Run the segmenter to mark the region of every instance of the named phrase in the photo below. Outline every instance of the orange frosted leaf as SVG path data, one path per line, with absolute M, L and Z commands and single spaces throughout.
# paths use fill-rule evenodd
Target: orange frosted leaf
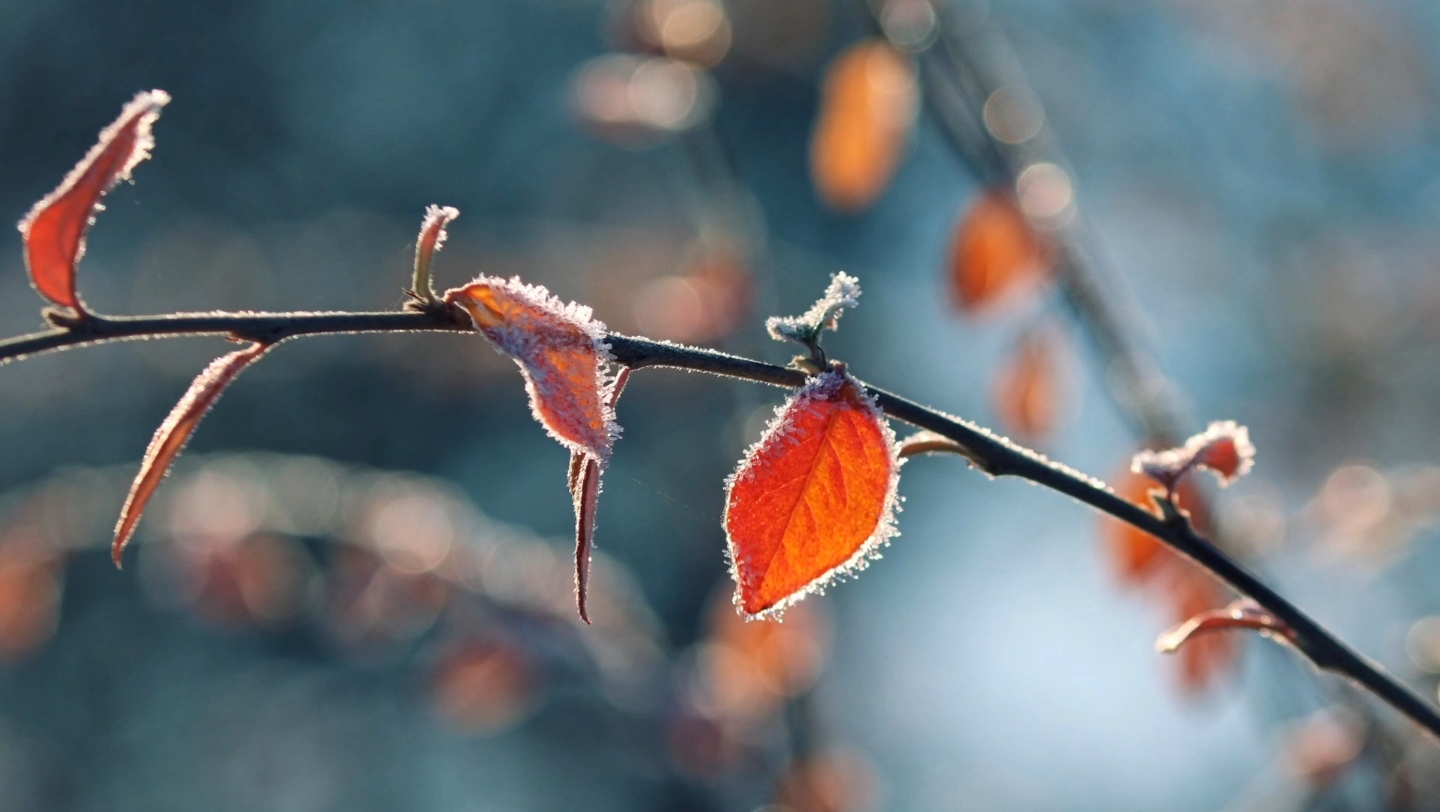
M 583 453 L 596 460 L 602 468 L 608 461 L 613 442 L 619 432 L 612 407 L 605 402 L 604 364 L 609 360 L 604 325 L 592 318 L 590 307 L 560 301 L 541 286 L 524 284 L 518 277 L 508 280 L 483 275 L 464 287 L 445 292 L 444 301 L 462 308 L 471 316 L 476 328 L 500 350 L 515 360 L 523 372 L 533 414 L 555 439 L 572 452 Z
M 810 592 L 821 590 L 837 577 L 862 569 L 881 544 L 896 534 L 894 522 L 899 462 L 894 436 L 868 395 L 843 369 L 817 375 L 782 407 L 760 441 L 750 449 L 727 484 L 725 520 L 732 573 L 738 587 L 736 604 L 750 618 L 775 615 Z
M 149 156 L 153 143 L 151 126 L 170 97 L 163 90 L 139 93 L 122 111 L 121 115 L 101 132 L 97 143 L 66 177 L 58 187 L 35 205 L 18 226 L 23 236 L 25 262 L 32 283 L 41 295 L 55 304 L 79 310 L 81 306 L 75 287 L 75 269 L 85 252 L 86 233 L 100 210 L 102 197 L 119 182 L 129 178 L 132 169 Z
M 817 121 L 810 140 L 811 175 L 821 199 L 829 206 L 840 211 L 858 211 L 870 205 L 886 187 L 902 155 L 917 108 L 916 80 L 911 62 L 883 40 L 872 39 L 851 47 L 837 56 L 826 70 Z
M 1049 436 L 1056 426 L 1062 395 L 1061 368 L 1057 340 L 1049 331 L 1040 330 L 1026 334 L 997 374 L 992 399 L 997 416 L 1012 431 L 1029 441 Z
M 267 352 L 271 345 L 255 344 L 247 348 L 225 355 L 213 362 L 197 376 L 185 394 L 158 428 L 145 452 L 140 469 L 123 506 L 112 543 L 112 558 L 119 567 L 123 552 L 149 501 L 172 465 L 205 415 L 216 402 L 229 384 L 243 371 Z
M 971 206 L 959 223 L 952 242 L 950 258 L 950 283 L 952 299 L 957 308 L 964 312 L 975 312 L 990 308 L 1013 296 L 1036 287 L 1050 274 L 1052 261 L 1049 244 L 1027 221 L 1012 195 L 1002 189 L 992 189 L 981 195 Z

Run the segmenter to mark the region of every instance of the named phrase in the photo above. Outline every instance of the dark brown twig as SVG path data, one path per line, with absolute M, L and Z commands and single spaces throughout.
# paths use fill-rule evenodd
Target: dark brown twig
M 1436 736 L 1440 736 L 1440 711 L 1307 615 L 1197 533 L 1183 515 L 1174 512 L 1163 518 L 1114 494 L 1103 482 L 1067 467 L 963 419 L 951 416 L 882 390 L 866 386 L 882 410 L 891 417 L 948 438 L 963 447 L 970 462 L 991 476 L 1016 476 L 1064 494 L 1156 537 L 1253 601 L 1294 632 L 1294 644 L 1316 667 L 1344 676 L 1381 699 Z M 95 316 L 68 328 L 56 328 L 0 342 L 0 363 L 45 352 L 120 340 L 221 334 L 266 343 L 300 336 L 345 333 L 464 332 L 471 329 L 463 317 L 440 307 L 417 312 L 350 313 L 212 313 L 112 318 Z M 615 361 L 630 368 L 665 367 L 704 372 L 786 387 L 802 386 L 808 376 L 801 371 L 724 353 L 615 334 L 607 338 Z

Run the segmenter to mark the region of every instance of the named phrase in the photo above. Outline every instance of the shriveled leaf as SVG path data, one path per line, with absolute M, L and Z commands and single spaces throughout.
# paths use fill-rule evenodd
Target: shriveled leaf
M 1063 387 L 1060 351 L 1057 338 L 1048 330 L 1029 331 L 1024 335 L 997 375 L 992 397 L 996 414 L 1008 429 L 1025 439 L 1032 441 L 1041 439 L 1052 433 L 1057 423 Z
M 580 617 L 586 624 L 590 623 L 588 608 L 589 577 L 595 527 L 595 517 L 601 481 L 601 468 L 595 459 L 581 453 L 572 452 L 568 475 L 568 484 L 576 514 L 576 530 L 575 575 L 577 606 Z M 606 405 L 613 411 L 633 370 L 623 367 L 610 387 Z
M 863 569 L 881 544 L 897 533 L 893 517 L 896 509 L 899 461 L 894 435 L 868 395 L 842 368 L 818 375 L 783 405 L 760 441 L 750 449 L 727 484 L 726 529 L 733 576 L 738 586 L 736 604 L 748 618 L 773 616 L 811 592 L 821 590 L 836 578 Z
M 225 389 L 243 371 L 267 352 L 272 345 L 255 344 L 247 348 L 230 353 L 212 362 L 192 383 L 187 391 L 157 430 L 145 452 L 140 469 L 122 509 L 112 545 L 112 558 L 119 567 L 122 554 L 151 497 L 205 415 L 218 400 Z
M 434 300 L 434 295 L 430 280 L 430 267 L 434 254 L 442 248 L 447 235 L 446 226 L 459 216 L 459 211 L 452 207 L 441 207 L 437 205 L 431 205 L 427 209 L 417 240 L 414 267 L 414 281 L 412 293 L 416 296 L 428 300 Z
M 508 280 L 483 275 L 464 287 L 446 291 L 444 302 L 464 308 L 480 331 L 500 350 L 515 360 L 524 375 L 533 415 L 566 449 L 593 457 L 602 467 L 608 462 L 613 442 L 619 433 L 612 408 L 605 403 L 604 363 L 610 359 L 604 325 L 592 318 L 590 307 L 560 301 L 541 286 L 524 284 L 518 277 Z
M 1170 490 L 1191 470 L 1199 467 L 1214 473 L 1223 488 L 1250 471 L 1254 463 L 1255 449 L 1249 438 L 1248 429 L 1233 421 L 1211 422 L 1205 432 L 1190 437 L 1183 446 L 1162 451 L 1144 450 L 1136 454 L 1132 461 L 1132 471 L 1143 474 Z
M 86 234 L 96 215 L 103 207 L 100 201 L 119 181 L 128 179 L 133 168 L 148 157 L 154 143 L 150 128 L 170 98 L 162 89 L 139 93 L 124 109 L 117 120 L 102 130 L 98 142 L 53 191 L 35 205 L 18 226 L 23 236 L 25 261 L 30 278 L 37 291 L 52 303 L 77 310 L 83 309 L 75 287 L 75 269 L 84 254 Z
M 845 273 L 841 272 L 832 275 L 831 281 L 822 297 L 805 313 L 798 316 L 768 318 L 766 322 L 767 333 L 777 341 L 793 341 L 804 344 L 813 344 L 824 329 L 838 329 L 838 320 L 845 310 L 857 307 L 861 290 L 857 279 Z
M 909 60 L 882 39 L 870 39 L 844 50 L 828 67 L 824 79 L 818 117 L 810 142 L 811 174 L 820 198 L 833 209 L 850 212 L 864 209 L 872 203 L 886 187 L 903 154 L 918 105 L 914 68 Z
M 1021 211 L 1013 195 L 1004 189 L 991 189 L 976 199 L 959 223 L 952 242 L 950 257 L 950 285 L 952 300 L 960 311 L 970 313 L 988 310 L 1023 293 L 1034 289 L 1051 274 L 1053 258 L 1048 241 L 1034 230 Z

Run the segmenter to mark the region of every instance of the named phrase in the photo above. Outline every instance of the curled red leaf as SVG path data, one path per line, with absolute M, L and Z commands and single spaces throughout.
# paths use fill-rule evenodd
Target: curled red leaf
M 592 318 L 590 307 L 560 301 L 541 286 L 524 284 L 518 277 L 509 280 L 483 275 L 466 286 L 445 292 L 444 302 L 463 308 L 472 318 L 477 329 L 521 367 L 534 416 L 569 451 L 589 455 L 603 467 L 607 463 L 613 443 L 619 432 L 612 408 L 605 403 L 606 385 L 603 367 L 609 356 L 604 325 Z
M 447 235 L 446 226 L 460 215 L 457 208 L 432 205 L 427 208 L 417 241 L 414 266 L 414 287 L 412 294 L 433 302 L 434 296 L 430 281 L 430 267 L 434 254 L 442 248 Z
M 112 557 L 118 568 L 125 547 L 132 535 L 151 497 L 205 415 L 218 400 L 225 389 L 243 371 L 267 352 L 272 345 L 258 344 L 230 353 L 215 360 L 195 378 L 186 392 L 157 430 L 145 452 L 139 473 L 133 483 L 119 517 L 112 546 Z
M 1255 449 L 1249 438 L 1248 429 L 1232 421 L 1212 422 L 1205 432 L 1190 437 L 1183 446 L 1162 451 L 1145 450 L 1136 454 L 1132 462 L 1132 471 L 1144 474 L 1172 492 L 1183 476 L 1195 467 L 1208 470 L 1215 474 L 1223 488 L 1250 471 L 1254 463 Z
M 129 178 L 132 169 L 148 157 L 154 144 L 150 128 L 170 98 L 162 89 L 139 93 L 122 111 L 119 117 L 101 132 L 98 141 L 55 190 L 38 202 L 17 226 L 23 236 L 25 261 L 32 284 L 41 295 L 53 303 L 79 311 L 83 310 L 75 287 L 75 270 L 85 251 L 86 233 L 100 210 L 102 197 L 119 182 Z
M 572 452 L 568 475 L 568 484 L 576 514 L 576 530 L 575 575 L 577 606 L 580 618 L 587 624 L 591 623 L 588 611 L 588 589 L 595 524 L 595 514 L 600 490 L 601 468 L 596 460 L 582 453 Z M 610 386 L 607 404 L 610 409 L 614 409 L 632 371 L 629 367 L 622 367 L 615 380 Z
M 815 377 L 783 406 L 761 440 L 750 449 L 727 484 L 727 504 L 724 520 L 739 609 L 749 618 L 772 617 L 811 592 L 820 591 L 836 578 L 859 570 L 896 531 L 894 523 L 900 462 L 894 436 L 873 402 L 859 384 L 839 367 Z

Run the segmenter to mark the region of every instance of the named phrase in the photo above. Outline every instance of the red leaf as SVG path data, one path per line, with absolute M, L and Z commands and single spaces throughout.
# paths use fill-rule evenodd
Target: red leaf
M 992 189 L 979 196 L 957 226 L 950 253 L 950 281 L 952 300 L 961 312 L 976 312 L 992 308 L 1005 301 L 1036 287 L 1050 275 L 1053 259 L 1048 241 L 1036 232 L 1020 210 L 1013 196 L 1006 190 Z
M 725 519 L 733 575 L 738 587 L 736 604 L 750 618 L 773 616 L 813 591 L 821 590 L 837 577 L 862 569 L 881 544 L 897 533 L 894 525 L 899 459 L 893 434 L 866 392 L 841 368 L 815 377 L 783 406 L 761 440 L 751 448 L 729 481 Z
M 442 248 L 447 235 L 446 226 L 459 216 L 459 211 L 452 207 L 441 207 L 437 205 L 432 205 L 427 208 L 417 241 L 414 266 L 414 276 L 415 290 L 411 293 L 428 301 L 433 301 L 434 296 L 430 281 L 430 267 L 434 254 Z
M 103 207 L 100 202 L 104 195 L 120 181 L 128 179 L 133 168 L 148 157 L 153 144 L 151 126 L 170 97 L 163 90 L 139 93 L 123 110 L 119 118 L 101 132 L 98 142 L 65 178 L 60 186 L 36 204 L 18 226 L 23 236 L 25 260 L 32 283 L 41 295 L 55 304 L 82 311 L 75 287 L 75 269 L 85 252 L 86 234 L 96 215 Z
M 573 452 L 587 454 L 603 467 L 608 461 L 614 439 L 619 433 L 612 408 L 606 405 L 603 365 L 609 358 L 604 325 L 592 318 L 590 308 L 560 301 L 541 286 L 524 284 L 518 277 L 507 280 L 483 275 L 464 287 L 447 291 L 443 301 L 466 309 L 479 331 L 521 367 L 534 416 L 560 444 Z
M 811 139 L 811 174 L 822 201 L 840 211 L 857 211 L 868 207 L 886 187 L 902 155 L 917 108 L 916 80 L 911 62 L 883 40 L 871 39 L 851 47 L 835 58 L 826 71 L 817 121 Z
M 121 512 L 112 546 L 112 557 L 118 568 L 124 550 L 150 499 L 195 429 L 229 384 L 243 371 L 267 352 L 272 345 L 258 343 L 218 358 L 196 377 L 185 394 L 157 430 L 145 452 L 140 469 Z
M 1135 473 L 1142 473 L 1169 489 L 1174 489 L 1177 483 L 1191 470 L 1198 467 L 1213 472 L 1223 488 L 1250 471 L 1254 463 L 1255 449 L 1249 438 L 1248 429 L 1233 421 L 1211 422 L 1205 432 L 1190 437 L 1183 446 L 1162 451 L 1144 450 L 1134 456 L 1131 468 Z
M 1055 337 L 1046 330 L 1035 330 L 1023 336 L 1012 355 L 998 373 L 992 398 L 996 414 L 1007 427 L 1021 437 L 1033 441 L 1049 435 L 1055 427 L 1060 406 L 1062 385 L 1059 352 Z
M 568 486 L 571 493 L 576 515 L 576 551 L 575 555 L 577 608 L 581 619 L 587 624 L 591 623 L 588 613 L 588 589 L 591 557 L 595 525 L 595 515 L 600 488 L 601 470 L 596 460 L 581 453 L 572 452 L 568 475 Z M 632 371 L 629 367 L 622 367 L 609 390 L 607 406 L 613 411 Z

